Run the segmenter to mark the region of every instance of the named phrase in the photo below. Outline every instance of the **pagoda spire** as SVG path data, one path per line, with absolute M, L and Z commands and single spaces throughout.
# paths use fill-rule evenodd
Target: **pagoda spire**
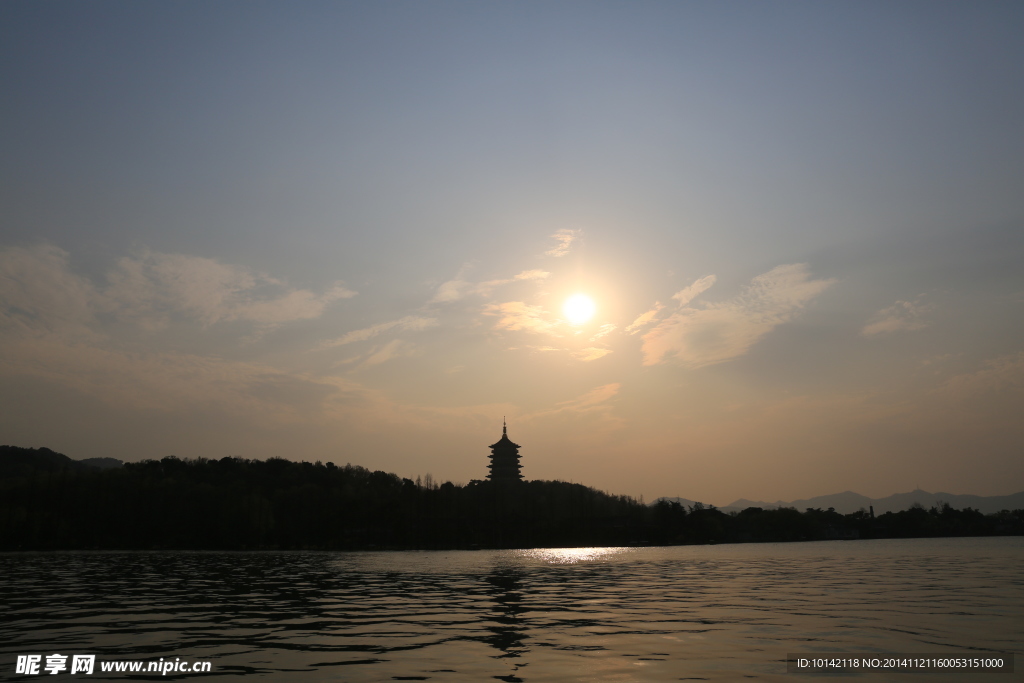
M 522 481 L 520 458 L 518 451 L 520 446 L 512 442 L 507 435 L 507 420 L 503 416 L 503 430 L 501 439 L 496 443 L 490 446 L 491 450 L 488 479 L 495 481 Z

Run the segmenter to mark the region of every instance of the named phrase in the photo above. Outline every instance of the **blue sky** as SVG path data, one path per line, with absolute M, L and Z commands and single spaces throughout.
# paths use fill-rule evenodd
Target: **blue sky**
M 0 406 L 0 442 L 57 449 L 75 457 L 245 456 L 327 460 L 463 482 L 485 476 L 487 449 L 506 414 L 528 478 L 576 480 L 618 493 L 682 496 L 724 505 L 736 498 L 790 499 L 852 489 L 873 497 L 920 487 L 954 493 L 1004 494 L 1024 489 L 1020 420 L 1024 374 L 1024 129 L 1024 9 L 1017 3 L 617 2 L 167 3 L 14 1 L 0 5 Z M 561 303 L 578 291 L 592 297 L 597 313 L 579 326 L 566 321 Z

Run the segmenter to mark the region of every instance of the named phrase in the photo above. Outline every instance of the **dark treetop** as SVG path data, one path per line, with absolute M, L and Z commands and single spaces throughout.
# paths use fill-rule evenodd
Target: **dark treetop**
M 422 483 L 357 466 L 302 462 L 273 458 L 265 461 L 226 457 L 219 460 L 167 458 L 105 467 L 81 463 L 49 450 L 0 446 L 0 549 L 216 549 L 305 548 L 334 549 L 405 548 L 547 547 L 770 541 L 927 536 L 1024 534 L 1024 510 L 985 515 L 971 509 L 917 508 L 875 517 L 865 510 L 845 515 L 829 510 L 764 509 L 752 507 L 731 515 L 697 503 L 689 507 L 663 500 L 650 507 L 631 497 L 611 495 L 582 485 L 556 481 L 474 481 L 466 485 Z

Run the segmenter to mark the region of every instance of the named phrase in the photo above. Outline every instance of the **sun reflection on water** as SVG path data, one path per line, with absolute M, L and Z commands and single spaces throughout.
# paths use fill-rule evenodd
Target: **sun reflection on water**
M 614 556 L 635 550 L 629 547 L 592 547 L 590 548 L 541 548 L 515 551 L 517 556 L 545 562 L 554 565 L 575 564 L 609 559 Z

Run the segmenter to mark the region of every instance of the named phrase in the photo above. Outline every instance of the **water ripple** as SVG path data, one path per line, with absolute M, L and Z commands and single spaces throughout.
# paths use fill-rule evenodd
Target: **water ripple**
M 346 681 L 397 680 L 734 680 L 746 676 L 785 681 L 786 652 L 963 652 L 974 649 L 1021 653 L 1024 640 L 1024 585 L 1019 570 L 1024 552 L 1023 539 L 998 538 L 647 548 L 540 549 L 509 551 L 364 553 L 197 553 L 177 552 L 0 554 L 0 599 L 6 608 L 0 621 L 0 648 L 11 661 L 16 653 L 89 652 L 103 659 L 155 659 L 167 656 L 213 660 L 216 673 L 292 681 L 342 675 Z

